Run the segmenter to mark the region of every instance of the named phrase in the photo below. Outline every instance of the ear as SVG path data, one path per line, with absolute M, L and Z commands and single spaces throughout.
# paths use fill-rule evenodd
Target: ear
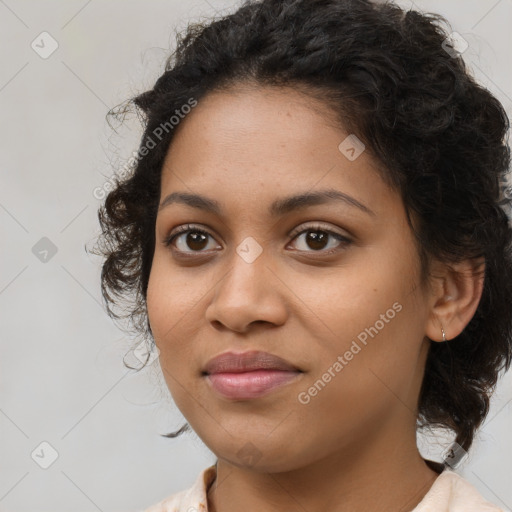
M 442 329 L 444 329 L 446 340 L 452 339 L 459 335 L 471 320 L 476 311 L 482 295 L 485 271 L 485 262 L 484 258 L 466 260 L 453 264 L 442 263 L 437 261 L 432 266 L 430 311 L 428 316 L 425 334 L 433 341 L 443 341 Z

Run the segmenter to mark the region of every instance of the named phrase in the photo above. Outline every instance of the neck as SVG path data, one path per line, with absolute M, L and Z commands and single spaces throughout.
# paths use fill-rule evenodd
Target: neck
M 217 477 L 208 490 L 208 512 L 256 512 L 301 511 L 318 512 L 326 510 L 337 512 L 395 511 L 410 512 L 415 508 L 431 487 L 438 475 L 421 457 L 417 449 L 415 429 L 404 436 L 389 428 L 389 435 L 379 436 L 378 440 L 357 446 L 352 443 L 346 448 L 302 467 L 282 472 L 257 471 L 233 465 L 227 460 L 219 459 L 217 463 Z M 387 427 L 380 425 L 380 434 Z

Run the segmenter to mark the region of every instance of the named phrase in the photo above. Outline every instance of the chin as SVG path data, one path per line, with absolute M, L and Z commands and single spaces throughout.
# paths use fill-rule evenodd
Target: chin
M 264 433 L 261 437 L 248 435 L 237 440 L 225 439 L 220 443 L 210 442 L 210 440 L 203 441 L 219 460 L 223 460 L 230 464 L 239 468 L 262 473 L 278 473 L 290 471 L 303 466 L 305 463 L 303 456 L 297 451 L 297 444 L 293 442 L 293 438 L 287 437 L 292 440 L 288 444 L 281 438 L 276 438 L 271 442 Z

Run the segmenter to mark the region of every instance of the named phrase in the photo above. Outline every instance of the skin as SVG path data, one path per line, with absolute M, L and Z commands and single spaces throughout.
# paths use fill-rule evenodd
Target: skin
M 324 105 L 292 89 L 242 87 L 205 96 L 177 129 L 162 170 L 161 200 L 175 191 L 200 194 L 220 202 L 221 217 L 177 202 L 160 209 L 155 225 L 156 243 L 146 302 L 153 335 L 160 352 L 160 364 L 172 397 L 193 429 L 218 458 L 217 477 L 208 493 L 208 510 L 220 512 L 241 511 L 410 511 L 419 503 L 437 477 L 421 457 L 416 446 L 416 410 L 429 343 L 442 341 L 441 324 L 448 339 L 455 337 L 472 318 L 481 295 L 481 281 L 472 277 L 456 280 L 454 271 L 435 261 L 432 266 L 434 276 L 425 284 L 420 281 L 420 260 L 400 196 L 381 179 L 368 150 L 351 162 L 337 148 L 349 133 L 333 123 Z M 298 378 L 264 396 L 250 401 L 223 398 L 212 390 L 201 372 L 207 360 L 226 351 L 263 350 L 277 355 L 304 371 Z M 374 215 L 340 201 L 312 206 L 275 218 L 269 216 L 268 207 L 276 198 L 328 188 L 339 190 L 369 207 Z M 349 348 L 360 333 L 377 322 L 396 302 L 403 307 L 355 356 L 306 405 L 298 400 Z M 212 235 L 201 245 L 187 245 L 186 233 L 167 246 L 162 242 L 175 228 L 190 222 Z M 308 229 L 317 234 L 315 224 L 351 239 L 343 244 L 330 235 L 324 246 L 307 243 Z M 246 238 L 253 237 L 263 252 L 250 264 L 235 251 Z M 453 269 L 468 272 L 474 265 L 466 261 Z M 243 447 L 254 456 L 245 458 L 238 453 Z

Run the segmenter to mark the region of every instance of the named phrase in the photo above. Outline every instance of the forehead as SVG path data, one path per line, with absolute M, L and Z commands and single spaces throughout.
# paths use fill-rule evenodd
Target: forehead
M 357 158 L 351 160 L 340 149 L 340 144 L 354 136 L 335 123 L 335 115 L 321 102 L 291 88 L 250 87 L 211 93 L 200 100 L 194 110 L 182 120 L 167 153 L 162 170 L 162 198 L 175 190 L 219 197 L 221 201 L 238 202 L 241 207 L 255 201 L 269 203 L 270 197 L 281 197 L 316 189 L 336 189 L 366 203 L 378 204 L 380 195 L 391 193 L 380 177 L 373 159 L 363 150 Z

